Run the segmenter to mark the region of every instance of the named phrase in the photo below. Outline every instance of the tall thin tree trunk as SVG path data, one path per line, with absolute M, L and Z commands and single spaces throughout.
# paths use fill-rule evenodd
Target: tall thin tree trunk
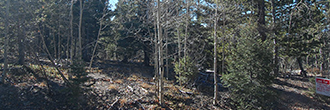
M 302 64 L 302 60 L 301 57 L 297 57 L 297 61 L 299 66 L 301 70 L 301 74 L 303 77 L 307 77 L 307 73 L 304 69 Z
M 39 33 L 40 36 L 42 41 L 41 40 L 42 46 L 45 50 L 42 50 L 47 53 L 48 57 L 48 59 L 51 61 L 52 67 L 53 65 L 58 72 L 62 78 L 66 83 L 70 85 L 71 84 L 68 80 L 64 75 L 60 69 L 55 65 L 54 59 L 51 55 L 48 48 L 47 47 L 46 43 L 44 38 L 46 37 L 42 34 L 44 33 Z M 38 30 L 40 30 L 40 27 L 38 27 Z
M 144 65 L 146 66 L 150 66 L 149 61 L 150 63 L 150 59 L 148 51 L 148 47 L 146 46 L 144 46 Z
M 163 74 L 164 76 L 163 71 L 163 57 L 162 48 L 163 44 L 162 40 L 163 42 L 162 35 L 162 28 L 160 22 L 160 14 L 161 9 L 160 0 L 157 0 L 157 20 L 158 36 L 158 56 L 159 68 L 158 66 L 159 71 L 158 71 L 160 76 L 159 79 L 159 102 L 162 107 L 164 107 L 165 103 L 164 105 L 163 92 Z
M 166 49 L 165 50 L 166 64 L 166 77 L 168 81 L 169 73 L 169 65 L 168 60 L 169 62 L 168 57 L 168 37 L 167 30 L 165 30 L 165 39 L 166 39 L 165 43 L 166 47 L 165 46 Z
M 276 8 L 275 5 L 275 0 L 271 0 L 272 9 L 272 13 L 273 19 L 272 17 L 273 21 L 273 25 L 272 28 L 274 37 L 274 41 L 275 49 L 274 47 L 275 59 L 274 57 L 275 62 L 274 60 L 275 66 L 274 71 L 274 75 L 277 76 L 279 75 L 279 71 L 278 56 L 278 48 L 277 41 L 278 43 L 277 36 L 275 28 L 276 25 L 275 22 L 276 24 L 275 19 L 276 21 L 275 8 Z
M 102 18 L 100 18 L 99 23 L 100 21 L 99 26 L 100 24 L 97 37 L 95 45 L 93 51 L 89 66 L 90 69 L 91 67 L 93 62 L 94 56 L 95 58 L 95 53 L 97 48 L 98 42 L 102 29 L 103 24 L 103 20 L 106 14 L 104 12 Z M 106 6 L 104 10 L 103 8 L 103 12 L 107 11 L 105 10 L 106 8 Z M 108 3 L 105 4 L 108 5 Z
M 156 22 L 156 20 L 155 19 L 154 26 L 155 29 L 154 34 L 154 45 L 155 43 L 154 48 L 155 48 L 154 51 L 154 65 L 155 63 L 154 67 L 155 73 L 154 79 L 155 78 L 155 82 L 157 82 L 157 81 L 156 79 L 159 78 L 159 72 L 157 71 L 159 71 L 158 67 L 159 69 L 158 54 L 158 37 L 157 33 L 158 34 L 156 30 L 158 30 L 158 24 L 157 26 L 158 21 L 158 17 Z M 160 83 L 156 83 L 157 89 L 156 87 L 157 91 L 156 89 L 156 93 L 157 95 L 159 90 L 158 89 L 159 85 L 158 84 Z M 154 13 L 156 11 L 155 9 Z M 157 14 L 156 12 L 155 14 Z
M 265 19 L 265 1 L 263 0 L 261 0 L 259 1 L 257 7 L 258 5 L 258 17 L 259 15 L 258 24 L 258 29 L 259 33 L 261 36 L 261 40 L 264 41 L 265 41 L 267 36 L 266 35 L 264 27 L 265 27 L 265 22 L 266 24 Z
M 56 38 L 55 33 L 51 33 L 53 32 L 49 33 L 53 36 L 53 44 L 54 52 L 54 56 L 53 56 L 56 60 L 57 54 L 56 42 Z
M 186 0 L 186 11 L 187 9 L 186 17 L 185 32 L 185 36 L 184 40 L 185 38 L 184 43 L 184 71 L 187 71 L 186 64 L 187 50 L 187 44 L 188 30 L 189 16 L 189 0 Z
M 305 61 L 307 68 L 309 65 L 309 58 L 310 57 L 306 56 L 306 61 Z M 309 53 L 308 52 L 308 54 L 309 54 Z
M 5 28 L 6 28 L 5 31 L 6 31 L 5 34 L 6 37 L 5 38 L 4 53 L 4 69 L 2 73 L 1 83 L 2 81 L 4 84 L 4 80 L 6 76 L 7 72 L 8 64 L 7 51 L 9 40 L 9 12 L 10 0 L 7 0 L 6 5 L 6 15 L 5 19 L 6 17 Z
M 74 45 L 73 30 L 73 8 L 74 0 L 71 0 L 70 13 L 70 38 L 67 39 L 71 39 L 70 52 L 70 60 L 72 64 L 73 60 Z M 68 43 L 67 45 L 69 45 L 69 40 Z
M 169 71 L 168 56 L 168 35 L 167 31 L 169 31 L 165 28 L 164 32 L 165 36 L 165 56 L 166 60 L 165 58 L 166 62 L 166 75 L 167 81 L 169 76 L 168 73 L 169 75 Z M 167 24 L 167 19 L 168 15 L 167 17 L 168 10 L 167 6 L 168 0 L 166 0 L 165 6 L 164 7 L 166 8 L 165 15 L 165 24 Z
M 222 47 L 222 56 L 221 69 L 221 73 L 219 74 L 224 74 L 225 70 L 224 67 L 225 69 L 225 43 L 226 39 L 225 30 L 226 21 L 225 23 L 226 19 L 226 15 L 224 12 L 223 18 L 222 33 L 223 37 L 222 38 L 222 45 L 221 43 Z M 217 79 L 215 79 L 216 83 L 217 81 Z M 216 85 L 215 85 L 217 88 L 217 82 Z
M 323 65 L 325 60 L 323 58 L 322 48 L 319 49 L 320 57 L 321 61 L 319 67 L 320 65 L 319 69 L 322 74 L 323 70 Z
M 214 19 L 215 17 L 214 22 L 214 66 L 213 64 L 214 68 L 213 66 L 214 70 L 214 92 L 213 105 L 216 105 L 217 103 L 217 31 L 216 33 L 217 29 L 217 7 L 218 9 L 217 4 L 217 0 L 214 2 L 216 3 L 215 12 Z
M 177 29 L 178 41 L 178 62 L 179 66 L 178 64 L 179 68 L 181 68 L 181 61 L 180 63 L 181 55 L 181 45 L 180 30 L 179 29 L 180 25 L 177 25 Z M 179 81 L 179 85 L 182 86 L 182 83 L 180 79 Z M 179 71 L 179 78 L 181 78 L 181 71 Z M 179 13 L 179 9 L 178 8 L 177 13 Z
M 78 46 L 79 46 L 78 49 L 78 56 L 79 58 L 77 59 L 82 59 L 82 24 L 83 10 L 83 2 L 84 1 L 80 0 L 80 10 L 79 25 L 79 31 Z
M 60 24 L 60 20 L 59 18 L 58 29 L 58 46 L 57 44 L 58 48 L 58 52 L 57 59 L 60 60 L 61 58 L 61 35 Z M 60 16 L 59 15 L 59 17 L 60 17 Z
M 24 36 L 25 36 L 22 32 L 22 28 L 20 28 L 21 25 L 20 20 L 22 19 L 19 19 L 18 24 L 18 29 L 17 27 L 18 31 L 18 44 L 19 42 L 18 47 L 19 45 L 18 49 L 19 57 L 18 55 L 19 61 L 18 59 L 18 64 L 23 65 L 24 63 L 25 57 L 24 59 L 25 55 L 24 50 L 25 47 L 23 43 L 24 43 Z

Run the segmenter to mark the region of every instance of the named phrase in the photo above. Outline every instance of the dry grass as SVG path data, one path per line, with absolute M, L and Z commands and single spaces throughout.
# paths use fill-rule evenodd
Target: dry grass
M 136 81 L 138 79 L 130 77 L 128 78 L 127 79 L 127 80 L 132 81 Z
M 42 82 L 37 86 L 42 87 L 46 87 L 47 86 L 45 82 Z
M 122 84 L 123 82 L 123 80 L 122 79 L 118 79 L 113 82 L 115 83 Z
M 171 91 L 177 92 L 179 90 L 173 85 L 170 85 L 163 87 Z
M 116 90 L 117 88 L 118 87 L 114 84 L 110 84 L 108 87 L 109 90 Z
M 146 89 L 149 89 L 153 86 L 151 85 L 146 83 L 142 83 L 141 86 L 142 87 Z
M 122 107 L 126 104 L 124 103 L 127 103 L 127 98 L 121 98 L 123 99 L 119 99 L 120 106 Z
M 129 77 L 136 78 L 140 78 L 135 74 L 133 74 Z
M 136 81 L 140 78 L 136 75 L 135 74 L 131 75 L 128 79 L 127 77 L 127 80 L 132 81 Z

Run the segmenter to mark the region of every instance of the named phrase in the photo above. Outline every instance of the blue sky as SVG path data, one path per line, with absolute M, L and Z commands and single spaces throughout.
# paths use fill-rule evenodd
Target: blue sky
M 114 10 L 116 8 L 115 4 L 119 1 L 117 0 L 108 0 L 111 2 L 108 2 L 112 5 L 111 9 Z

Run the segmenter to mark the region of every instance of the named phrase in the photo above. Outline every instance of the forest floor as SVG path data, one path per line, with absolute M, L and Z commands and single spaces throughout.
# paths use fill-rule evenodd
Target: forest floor
M 159 109 L 158 100 L 156 96 L 156 86 L 157 82 L 153 79 L 153 67 L 142 66 L 142 64 L 134 63 L 125 64 L 113 61 L 100 62 L 94 64 L 94 69 L 88 72 L 88 81 L 84 82 L 77 88 L 66 86 L 62 78 L 58 75 L 53 67 L 45 66 L 47 73 L 47 79 L 43 74 L 35 75 L 41 71 L 40 66 L 33 66 L 30 63 L 30 67 L 34 69 L 34 73 L 28 72 L 22 66 L 10 66 L 10 73 L 6 84 L 0 84 L 0 109 L 6 110 L 10 109 L 14 110 L 35 109 L 115 109 L 137 109 L 141 110 L 148 109 Z M 197 87 L 182 87 L 172 80 L 164 80 L 164 96 L 166 109 L 230 109 L 234 108 L 229 103 L 229 91 L 224 88 L 219 88 L 218 106 L 212 106 L 213 92 L 212 82 Z M 278 102 L 275 106 L 279 109 L 283 110 L 298 109 L 330 109 L 330 98 L 313 94 L 309 89 L 315 86 L 308 80 L 313 77 L 304 78 L 294 75 L 289 77 L 277 77 L 272 87 L 278 94 Z M 66 77 L 68 75 L 65 68 L 60 68 Z

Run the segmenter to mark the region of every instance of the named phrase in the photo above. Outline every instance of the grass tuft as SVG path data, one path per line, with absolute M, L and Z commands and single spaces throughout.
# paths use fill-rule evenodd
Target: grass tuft
M 142 83 L 141 86 L 142 87 L 146 89 L 149 89 L 153 86 L 151 85 L 146 83 Z
M 109 90 L 116 90 L 117 88 L 118 87 L 114 84 L 110 84 L 108 87 Z
M 121 98 L 119 102 L 121 107 L 122 107 L 126 104 L 124 103 L 127 103 L 127 98 L 122 98 L 122 100 Z
M 113 82 L 115 83 L 122 84 L 123 82 L 123 80 L 122 79 L 118 79 Z

